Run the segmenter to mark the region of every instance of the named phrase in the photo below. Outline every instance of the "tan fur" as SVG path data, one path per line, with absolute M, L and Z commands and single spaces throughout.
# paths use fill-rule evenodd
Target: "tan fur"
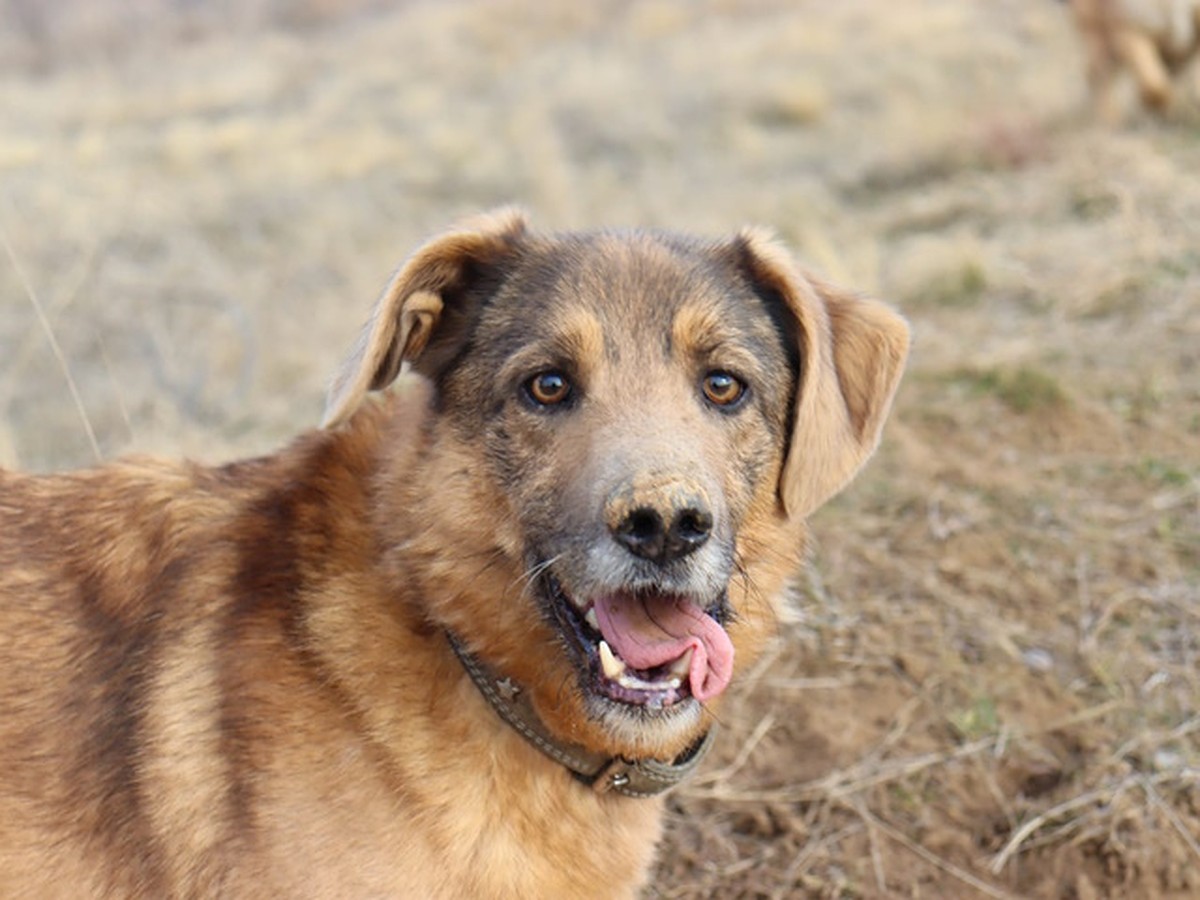
M 597 752 L 669 759 L 703 735 L 720 703 L 680 702 L 668 716 L 636 716 L 587 694 L 531 567 L 531 548 L 552 547 L 554 576 L 580 591 L 596 579 L 592 555 L 615 573 L 632 566 L 609 534 L 630 508 L 677 509 L 684 501 L 710 504 L 714 521 L 711 542 L 673 567 L 670 576 L 699 589 L 725 578 L 736 671 L 744 671 L 772 631 L 780 596 L 804 557 L 805 516 L 844 485 L 875 447 L 907 353 L 907 328 L 881 304 L 849 296 L 803 273 L 761 232 L 748 232 L 721 244 L 634 231 L 550 237 L 531 233 L 519 213 L 508 211 L 469 223 L 425 245 L 398 271 L 331 390 L 326 424 L 275 455 L 214 468 L 135 459 L 61 476 L 0 475 L 0 895 L 28 897 L 496 898 L 633 896 L 648 874 L 661 826 L 662 801 L 597 794 L 532 746 L 494 714 L 450 650 L 448 629 L 486 664 L 524 686 L 547 729 Z M 549 365 L 569 367 L 583 400 L 560 412 L 533 408 L 518 391 L 523 377 Z M 698 379 L 714 366 L 745 372 L 752 391 L 736 413 L 709 408 L 698 396 Z
M 1075 21 L 1084 45 L 1089 85 L 1097 110 L 1101 116 L 1112 120 L 1117 114 L 1112 95 L 1114 77 L 1123 69 L 1128 70 L 1135 79 L 1143 105 L 1160 112 L 1170 108 L 1174 95 L 1174 76 L 1192 61 L 1200 49 L 1200 0 L 1070 0 Z

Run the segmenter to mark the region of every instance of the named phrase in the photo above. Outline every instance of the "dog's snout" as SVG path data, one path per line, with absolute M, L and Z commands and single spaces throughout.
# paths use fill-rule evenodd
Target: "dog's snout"
M 699 496 L 690 496 L 673 503 L 654 504 L 648 503 L 636 504 L 620 515 L 610 518 L 610 530 L 615 540 L 636 556 L 659 563 L 664 563 L 682 558 L 697 550 L 708 540 L 713 528 L 713 515 L 707 503 Z
M 711 532 L 713 522 L 711 513 L 705 509 L 691 507 L 675 511 L 667 523 L 660 511 L 649 507 L 640 507 L 630 512 L 613 530 L 614 538 L 634 555 L 656 562 L 668 562 L 685 556 L 700 548 L 707 540 Z

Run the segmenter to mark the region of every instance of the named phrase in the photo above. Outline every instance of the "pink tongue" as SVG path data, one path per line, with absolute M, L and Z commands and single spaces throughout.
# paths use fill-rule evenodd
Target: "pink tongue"
M 678 660 L 690 647 L 695 649 L 690 664 L 689 681 L 692 694 L 697 700 L 704 701 L 720 694 L 727 686 L 731 677 L 734 650 L 727 633 L 715 620 L 690 601 L 682 597 L 652 596 L 648 597 L 621 594 L 597 598 L 594 607 L 603 637 L 620 658 L 635 669 L 648 670 Z

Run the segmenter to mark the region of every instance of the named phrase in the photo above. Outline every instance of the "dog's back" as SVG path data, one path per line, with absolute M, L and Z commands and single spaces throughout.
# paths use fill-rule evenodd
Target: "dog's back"
M 27 896 L 252 896 L 258 882 L 267 896 L 299 844 L 272 861 L 276 875 L 259 883 L 255 867 L 273 839 L 272 823 L 257 820 L 262 810 L 279 811 L 273 775 L 285 770 L 291 792 L 321 773 L 323 761 L 358 751 L 307 647 L 304 595 L 316 596 L 344 576 L 361 584 L 371 570 L 365 520 L 362 442 L 369 428 L 356 435 L 315 434 L 275 457 L 214 469 L 139 459 L 65 476 L 0 475 L 0 741 L 6 757 L 0 775 L 0 895 L 16 884 Z M 314 804 L 324 785 L 307 784 L 312 797 L 292 796 L 298 821 L 335 819 Z M 353 881 L 323 891 L 314 877 L 310 896 L 335 896 Z M 305 867 L 329 850 L 311 846 Z
M 79 896 L 171 894 L 184 885 L 203 894 L 222 885 L 244 827 L 234 751 L 252 720 L 253 666 L 262 645 L 280 642 L 282 633 L 271 620 L 272 582 L 291 573 L 270 570 L 272 548 L 289 539 L 285 499 L 256 493 L 256 482 L 275 483 L 267 462 L 220 470 L 138 460 L 76 474 L 36 477 L 0 474 L 0 727 L 6 758 L 0 780 L 0 885 L 22 884 L 41 897 L 71 888 Z M 174 835 L 179 843 L 162 844 L 163 834 Z

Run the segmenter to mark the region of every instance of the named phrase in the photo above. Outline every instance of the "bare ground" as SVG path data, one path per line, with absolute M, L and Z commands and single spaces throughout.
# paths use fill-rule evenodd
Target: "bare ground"
M 358 0 L 221 4 L 0 1 L 0 463 L 49 470 L 138 449 L 218 459 L 268 449 L 318 419 L 324 380 L 399 255 L 462 213 L 515 199 L 551 228 L 640 223 L 720 234 L 749 221 L 774 226 L 810 266 L 900 304 L 918 335 L 912 364 L 880 454 L 853 488 L 814 519 L 817 547 L 777 646 L 730 707 L 717 760 L 674 799 L 654 897 L 1191 897 L 1200 893 L 1200 122 L 1194 98 L 1161 123 L 1130 109 L 1122 125 L 1102 128 L 1087 117 L 1078 51 L 1058 3 L 980 0 L 672 0 L 541 5 L 530 0 L 382 3 Z

